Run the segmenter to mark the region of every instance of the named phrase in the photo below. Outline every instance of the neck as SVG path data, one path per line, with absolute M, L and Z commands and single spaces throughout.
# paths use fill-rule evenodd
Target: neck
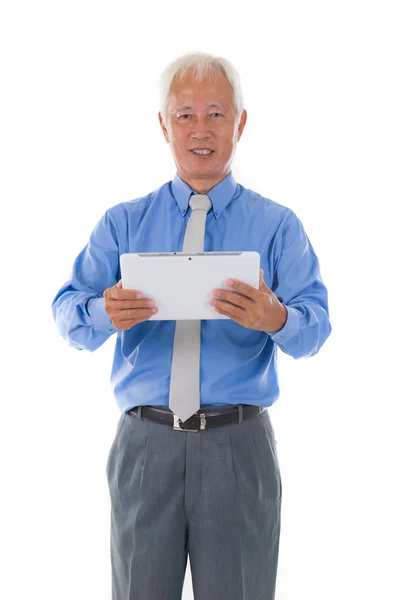
M 207 179 L 195 178 L 191 178 L 183 174 L 178 171 L 178 174 L 182 180 L 190 186 L 196 193 L 201 194 L 206 194 L 229 174 L 230 171 L 221 176 L 212 179 L 208 178 Z

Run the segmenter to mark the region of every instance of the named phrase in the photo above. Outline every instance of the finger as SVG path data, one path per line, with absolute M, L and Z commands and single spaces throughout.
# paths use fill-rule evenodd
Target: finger
M 145 298 L 133 299 L 127 298 L 125 299 L 114 300 L 112 301 L 117 302 L 116 306 L 118 311 L 119 310 L 131 309 L 151 307 L 155 306 L 155 301 L 149 298 Z
M 129 299 L 133 300 L 136 299 L 143 298 L 143 294 L 141 291 L 137 290 L 133 290 L 121 289 L 115 287 L 111 289 L 110 295 L 111 299 L 122 300 Z
M 244 322 L 245 311 L 242 310 L 244 309 L 236 308 L 236 310 L 234 306 L 229 306 L 229 303 L 222 302 L 218 302 L 218 305 L 213 307 L 216 312 L 223 315 L 227 316 L 242 325 Z
M 264 270 L 260 269 L 260 279 L 259 286 L 260 290 L 265 291 L 271 291 L 270 289 L 265 282 L 263 277 L 264 273 Z
M 245 309 L 247 309 L 255 303 L 250 299 L 243 295 L 236 292 L 229 291 L 227 290 L 221 289 L 219 290 L 214 290 L 213 292 L 216 297 L 212 299 L 218 300 L 222 300 L 225 302 L 231 303 L 233 305 L 239 306 Z
M 224 300 L 213 299 L 212 304 L 213 308 L 218 308 L 219 310 L 228 311 L 230 315 L 234 315 L 238 317 L 246 314 L 246 308 L 234 304 Z
M 241 292 L 256 302 L 259 292 L 259 290 L 241 281 L 233 279 L 228 279 L 226 283 L 235 290 Z
M 157 312 L 157 308 L 153 308 L 151 309 L 140 309 L 122 310 L 119 315 L 118 320 L 121 322 L 140 319 L 147 319 L 151 316 Z
M 139 297 L 143 297 L 142 293 L 138 290 L 132 290 L 124 289 L 122 285 L 122 280 L 121 278 L 113 288 L 112 286 L 110 296 L 114 299 L 126 299 Z

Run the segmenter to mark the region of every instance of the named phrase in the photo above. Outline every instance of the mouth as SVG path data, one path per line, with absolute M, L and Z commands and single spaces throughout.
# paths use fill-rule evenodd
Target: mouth
M 210 158 L 214 153 L 214 150 L 206 148 L 201 148 L 197 149 L 191 149 L 190 152 L 197 158 L 202 160 L 206 160 Z

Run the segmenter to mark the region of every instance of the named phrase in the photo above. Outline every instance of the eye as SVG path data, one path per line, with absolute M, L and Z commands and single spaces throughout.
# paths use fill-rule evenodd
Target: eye
M 223 116 L 222 113 L 221 113 L 216 112 L 212 113 L 212 115 L 216 115 Z
M 182 119 L 184 117 L 188 117 L 192 116 L 188 114 L 185 114 L 181 115 L 177 118 Z M 182 120 L 186 120 L 188 119 L 184 119 Z

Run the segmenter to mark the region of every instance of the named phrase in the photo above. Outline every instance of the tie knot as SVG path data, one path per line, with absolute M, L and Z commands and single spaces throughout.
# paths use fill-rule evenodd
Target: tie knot
M 190 206 L 192 210 L 197 210 L 197 209 L 206 211 L 207 212 L 211 209 L 212 205 L 212 203 L 208 195 L 204 195 L 197 194 L 193 195 L 192 195 L 189 201 L 189 206 Z

